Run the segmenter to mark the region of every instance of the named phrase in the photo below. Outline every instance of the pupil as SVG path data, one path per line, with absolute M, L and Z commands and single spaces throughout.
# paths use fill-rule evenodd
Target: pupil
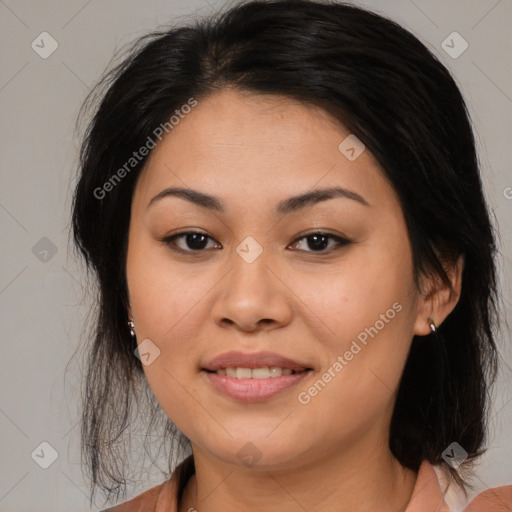
M 187 236 L 187 244 L 190 248 L 196 250 L 204 249 L 207 236 L 199 233 L 193 233 L 188 235 Z M 308 245 L 310 249 L 317 250 L 325 249 L 328 244 L 328 236 L 324 235 L 312 235 L 308 237 Z
M 324 249 L 328 244 L 328 237 L 325 235 L 310 235 L 312 236 L 308 237 L 309 241 L 314 240 L 316 241 L 312 244 L 308 243 L 309 248 L 312 249 Z M 322 240 L 319 244 L 319 239 L 323 239 Z
M 197 233 L 195 233 L 187 235 L 187 245 L 191 248 L 196 250 L 203 249 L 206 244 L 204 243 L 206 240 L 206 235 L 201 234 Z

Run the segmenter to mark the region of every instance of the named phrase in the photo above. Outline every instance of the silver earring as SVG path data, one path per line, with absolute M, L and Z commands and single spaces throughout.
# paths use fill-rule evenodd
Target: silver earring
M 436 332 L 437 328 L 433 320 L 429 318 L 428 320 L 431 331 L 432 334 Z
M 135 337 L 135 334 L 134 329 L 135 325 L 133 321 L 128 321 L 128 325 L 130 329 L 130 335 L 133 337 Z

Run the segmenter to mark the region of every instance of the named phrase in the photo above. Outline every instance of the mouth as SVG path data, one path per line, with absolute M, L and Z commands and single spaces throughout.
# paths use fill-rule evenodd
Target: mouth
M 240 379 L 264 379 L 282 377 L 280 376 L 294 375 L 312 370 L 309 367 L 301 370 L 297 370 L 275 366 L 267 367 L 269 366 L 264 366 L 255 368 L 241 367 L 232 367 L 220 368 L 216 370 L 211 370 L 203 369 L 209 373 L 214 373 L 217 375 L 225 375 L 232 378 Z
M 267 400 L 278 394 L 295 386 L 314 371 L 311 366 L 279 355 L 267 352 L 248 354 L 237 352 L 230 352 L 217 357 L 201 368 L 201 373 L 215 390 L 223 395 L 239 401 L 248 402 L 259 402 Z

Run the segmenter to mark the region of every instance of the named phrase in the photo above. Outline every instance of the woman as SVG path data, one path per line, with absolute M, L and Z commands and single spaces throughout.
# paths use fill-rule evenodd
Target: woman
M 134 413 L 153 424 L 162 410 L 167 421 L 159 435 L 176 442 L 169 451 L 169 473 L 184 453 L 189 455 L 164 483 L 108 511 L 212 511 L 217 510 L 447 511 L 446 482 L 464 498 L 471 466 L 484 451 L 488 391 L 496 372 L 496 304 L 495 237 L 483 194 L 471 126 L 463 98 L 448 71 L 413 35 L 389 20 L 354 6 L 298 0 L 245 3 L 207 20 L 141 38 L 132 53 L 100 83 L 99 102 L 82 146 L 80 175 L 74 199 L 73 223 L 75 242 L 99 281 L 99 307 L 87 376 L 82 431 L 85 458 L 93 483 L 113 495 L 125 483 L 122 435 Z M 511 510 L 512 485 L 484 492 L 466 510 Z M 149 413 L 132 406 L 146 393 Z

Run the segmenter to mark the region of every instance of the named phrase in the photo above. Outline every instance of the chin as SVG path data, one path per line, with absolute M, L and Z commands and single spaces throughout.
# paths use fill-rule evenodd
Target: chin
M 268 470 L 273 469 L 278 469 L 295 466 L 297 459 L 301 454 L 297 452 L 297 446 L 298 442 L 287 445 L 283 445 L 283 439 L 276 436 L 275 440 L 270 440 L 264 436 L 260 438 L 253 436 L 244 436 L 234 439 L 230 439 L 229 443 L 222 444 L 214 444 L 209 450 L 211 455 L 227 463 L 243 467 Z

